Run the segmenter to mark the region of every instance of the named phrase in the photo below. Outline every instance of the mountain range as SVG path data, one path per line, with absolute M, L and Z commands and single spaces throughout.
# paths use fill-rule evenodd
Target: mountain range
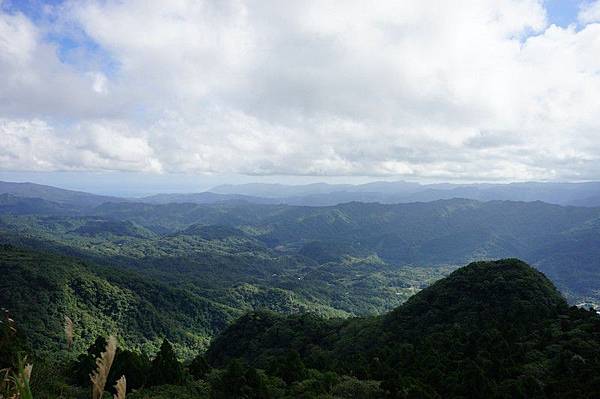
M 600 302 L 600 207 L 562 205 L 539 201 L 448 199 L 405 203 L 349 202 L 326 206 L 281 204 L 280 198 L 253 196 L 267 194 L 265 190 L 245 193 L 200 193 L 205 202 L 172 201 L 170 195 L 141 199 L 106 197 L 38 185 L 0 184 L 0 303 L 9 315 L 0 327 L 0 362 L 7 360 L 4 329 L 10 317 L 24 343 L 17 352 L 34 353 L 38 370 L 53 370 L 46 353 L 58 353 L 75 363 L 71 353 L 88 353 L 88 358 L 78 356 L 79 367 L 94 361 L 101 337 L 118 334 L 122 348 L 138 363 L 137 382 L 142 387 L 150 357 L 166 351 L 174 362 L 185 358 L 188 370 L 203 381 L 190 385 L 179 379 L 171 388 L 142 389 L 144 397 L 270 397 L 398 398 L 419 397 L 592 397 L 600 386 L 597 372 L 599 318 L 592 309 Z M 72 352 L 65 352 L 63 316 L 74 321 Z M 56 397 L 64 388 L 49 386 L 47 398 Z M 57 378 L 69 382 L 70 365 Z M 573 192 L 593 185 L 567 186 Z M 78 371 L 85 382 L 90 370 Z M 324 191 L 330 186 L 318 185 L 314 189 Z
M 303 185 L 292 185 L 259 183 L 217 186 L 207 191 L 191 193 L 162 193 L 140 198 L 126 198 L 98 195 L 30 183 L 0 182 L 0 194 L 9 194 L 22 197 L 34 197 L 61 204 L 86 208 L 108 202 L 140 202 L 156 204 L 179 203 L 190 203 L 205 204 L 229 202 L 244 202 L 260 204 L 283 204 L 305 206 L 327 206 L 350 202 L 375 202 L 391 204 L 396 203 L 425 202 L 443 199 L 462 198 L 482 201 L 499 200 L 524 201 L 541 201 L 558 205 L 595 207 L 600 205 L 600 182 L 567 183 L 533 182 L 502 184 L 423 184 L 399 181 L 397 182 L 376 182 L 357 185 L 319 183 Z

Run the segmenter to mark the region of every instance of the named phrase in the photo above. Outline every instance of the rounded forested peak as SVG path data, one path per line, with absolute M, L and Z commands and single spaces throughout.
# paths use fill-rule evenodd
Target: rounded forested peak
M 566 301 L 547 277 L 519 259 L 502 259 L 494 261 L 484 261 L 474 262 L 457 270 L 410 298 L 406 303 L 385 316 L 385 321 L 399 328 L 416 333 L 440 331 L 450 326 L 468 330 L 491 325 L 501 330 L 514 329 L 522 330 L 526 326 L 557 315 L 568 307 Z

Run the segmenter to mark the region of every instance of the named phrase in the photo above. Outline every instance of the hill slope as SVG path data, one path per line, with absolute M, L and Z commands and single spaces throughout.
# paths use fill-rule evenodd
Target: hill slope
M 61 189 L 56 187 L 31 183 L 21 183 L 0 181 L 0 194 L 9 194 L 20 197 L 37 198 L 61 204 L 69 205 L 77 207 L 88 208 L 94 207 L 106 202 L 120 202 L 126 200 L 121 198 L 91 194 L 85 192 Z
M 33 238 L 26 229 L 19 234 L 0 233 L 0 305 L 9 309 L 31 340 L 34 349 L 55 347 L 62 340 L 62 316 L 68 314 L 80 329 L 80 346 L 88 345 L 98 334 L 119 333 L 131 347 L 147 346 L 154 348 L 163 336 L 177 343 L 180 354 L 186 357 L 197 350 L 206 347 L 210 339 L 225 328 L 229 321 L 247 311 L 266 309 L 287 313 L 312 312 L 328 317 L 343 317 L 360 314 L 377 314 L 399 304 L 421 286 L 440 277 L 446 270 L 391 267 L 375 260 L 356 259 L 322 265 L 275 253 L 238 230 L 221 226 L 194 226 L 182 234 L 159 237 L 147 235 L 128 222 L 102 222 L 92 219 L 50 217 L 46 219 L 32 219 L 41 238 Z
M 231 359 L 242 358 L 250 364 L 276 374 L 281 372 L 275 365 L 289 363 L 293 352 L 300 358 L 295 360 L 311 368 L 382 381 L 381 386 L 392 397 L 471 397 L 476 398 L 541 397 L 592 397 L 600 386 L 600 379 L 597 374 L 600 369 L 600 317 L 594 312 L 569 307 L 547 278 L 522 262 L 512 259 L 472 263 L 420 292 L 394 311 L 379 317 L 343 320 L 323 320 L 313 316 L 283 316 L 267 313 L 247 314 L 231 326 L 211 344 L 208 354 L 209 361 L 216 366 L 227 364 Z
M 209 225 L 215 224 L 233 227 L 246 232 L 269 247 L 309 257 L 318 262 L 335 260 L 347 255 L 365 257 L 373 255 L 392 265 L 456 265 L 478 260 L 511 257 L 523 259 L 547 274 L 573 302 L 600 298 L 600 257 L 596 256 L 596 248 L 600 248 L 599 222 L 600 208 L 567 207 L 538 202 L 521 202 L 499 201 L 483 202 L 459 199 L 432 202 L 388 205 L 356 202 L 327 207 L 309 207 L 243 204 L 215 205 L 175 204 L 165 205 L 133 204 L 106 204 L 94 210 L 97 214 L 133 221 L 156 231 L 178 231 L 192 224 Z
M 157 350 L 163 337 L 169 338 L 183 350 L 193 352 L 205 346 L 209 337 L 224 328 L 236 314 L 235 310 L 194 295 L 187 290 L 170 287 L 151 278 L 145 277 L 133 272 L 125 272 L 110 268 L 93 267 L 76 259 L 41 252 L 19 249 L 9 245 L 0 245 L 0 273 L 3 277 L 0 287 L 0 303 L 9 310 L 33 348 L 54 350 L 64 342 L 63 319 L 66 314 L 75 321 L 75 351 L 82 351 L 99 335 L 118 334 L 129 347 L 151 351 Z

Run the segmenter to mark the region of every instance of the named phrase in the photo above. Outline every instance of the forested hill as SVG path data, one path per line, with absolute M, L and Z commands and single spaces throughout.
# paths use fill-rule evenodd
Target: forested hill
M 237 321 L 213 342 L 208 353 L 209 362 L 214 366 L 220 367 L 240 358 L 253 367 L 261 368 L 290 381 L 301 381 L 307 378 L 307 368 L 353 376 L 363 380 L 382 381 L 374 397 L 423 398 L 535 398 L 592 398 L 600 388 L 600 318 L 595 312 L 569 307 L 549 280 L 540 273 L 518 260 L 508 259 L 500 261 L 472 263 L 420 292 L 403 305 L 383 316 L 344 320 L 326 320 L 313 316 L 282 316 L 265 312 L 249 314 Z
M 31 183 L 26 183 L 8 182 L 0 181 L 0 194 L 9 194 L 13 196 L 28 198 L 37 198 L 42 200 L 80 209 L 86 209 L 94 207 L 106 202 L 118 202 L 126 200 L 121 198 L 110 196 L 92 194 L 80 191 L 67 190 L 51 186 Z
M 9 310 L 34 350 L 56 348 L 63 340 L 63 319 L 66 314 L 76 323 L 75 349 L 83 350 L 98 336 L 117 334 L 122 337 L 126 347 L 150 353 L 156 352 L 163 338 L 171 340 L 181 358 L 188 358 L 208 346 L 208 342 L 234 320 L 246 312 L 261 309 L 268 309 L 288 314 L 309 312 L 327 317 L 341 317 L 380 313 L 398 305 L 419 289 L 446 274 L 446 269 L 393 267 L 373 260 L 357 259 L 321 265 L 301 262 L 297 259 L 277 256 L 249 241 L 214 240 L 216 232 L 204 228 L 202 236 L 173 236 L 163 240 L 147 242 L 146 238 L 132 237 L 132 253 L 118 257 L 108 255 L 122 246 L 112 243 L 107 237 L 116 237 L 119 243 L 124 237 L 95 235 L 77 236 L 81 248 L 96 242 L 98 252 L 81 257 L 59 255 L 55 252 L 76 252 L 72 247 L 48 248 L 48 242 L 17 237 L 30 248 L 17 247 L 13 244 L 0 244 L 0 305 Z M 162 258 L 135 258 L 136 251 L 148 251 L 153 244 L 157 252 L 178 247 L 178 253 Z
M 63 316 L 73 319 L 75 340 L 72 355 L 81 353 L 100 336 L 117 333 L 122 348 L 141 352 L 143 370 L 157 353 L 168 352 L 173 361 L 193 359 L 205 370 L 201 353 L 213 338 L 239 317 L 239 321 L 214 342 L 208 358 L 217 369 L 200 384 L 226 398 L 243 396 L 247 390 L 263 392 L 257 397 L 316 397 L 326 393 L 337 397 L 474 397 L 464 386 L 478 386 L 477 397 L 584 397 L 598 389 L 598 324 L 595 313 L 569 308 L 555 287 L 536 270 L 543 271 L 572 303 L 600 303 L 600 208 L 563 207 L 539 202 L 451 200 L 391 205 L 356 202 L 327 207 L 307 207 L 245 203 L 189 204 L 106 203 L 85 208 L 47 200 L 4 194 L 0 198 L 0 305 L 7 308 L 39 364 L 45 350 L 56 351 L 65 348 Z M 537 270 L 515 260 L 472 264 L 415 295 L 459 266 L 473 260 L 520 257 Z M 83 363 L 94 365 L 94 354 L 104 346 L 98 343 Z M 79 384 L 86 384 L 90 369 L 84 367 Z M 251 367 L 229 360 L 243 357 Z M 240 387 L 244 392 L 229 392 L 230 387 Z M 184 384 L 174 389 L 179 392 L 190 387 Z M 68 369 L 60 377 L 69 379 Z
M 457 265 L 476 260 L 518 256 L 548 275 L 571 302 L 594 302 L 600 295 L 600 208 L 566 207 L 539 202 L 479 201 L 454 199 L 434 202 L 388 205 L 356 202 L 328 207 L 306 207 L 236 203 L 206 205 L 182 204 L 105 203 L 78 217 L 67 217 L 61 207 L 59 214 L 45 214 L 44 209 L 56 209 L 45 202 L 37 214 L 32 211 L 32 204 L 24 200 L 22 212 L 14 202 L 0 214 L 0 229 L 12 233 L 33 235 L 75 250 L 78 254 L 101 251 L 100 257 L 108 254 L 120 262 L 141 264 L 141 258 L 153 264 L 172 258 L 173 250 L 165 251 L 164 244 L 179 237 L 199 237 L 209 231 L 195 235 L 190 232 L 211 228 L 214 234 L 220 228 L 219 235 L 230 234 L 229 243 L 244 241 L 279 255 L 300 256 L 317 263 L 338 262 L 348 256 L 362 258 L 375 257 L 392 266 L 426 266 Z M 103 241 L 99 247 L 89 243 L 91 235 Z M 125 230 L 136 230 L 136 240 Z M 189 258 L 182 247 L 178 253 Z

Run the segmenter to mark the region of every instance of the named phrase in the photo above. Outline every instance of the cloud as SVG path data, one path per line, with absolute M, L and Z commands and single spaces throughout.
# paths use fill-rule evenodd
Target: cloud
M 115 115 L 119 113 L 119 99 L 113 99 L 109 103 L 97 90 L 100 71 L 91 71 L 83 73 L 60 61 L 56 44 L 44 40 L 43 32 L 31 21 L 22 14 L 2 12 L 0 8 L 0 115 L 5 117 L 64 118 L 83 118 L 101 115 Z
M 137 136 L 131 133 L 126 125 L 101 121 L 80 123 L 70 127 L 63 127 L 62 132 L 42 120 L 16 120 L 0 119 L 0 170 L 31 170 L 35 171 L 56 170 L 104 170 L 162 172 L 162 166 L 144 137 Z
M 0 13 L 0 86 L 11 88 L 0 94 L 1 140 L 7 138 L 0 160 L 2 169 L 137 170 L 162 172 L 237 173 L 252 175 L 391 176 L 418 179 L 509 180 L 546 179 L 594 179 L 599 177 L 600 81 L 600 26 L 591 15 L 598 2 L 580 10 L 580 26 L 558 27 L 548 23 L 542 1 L 463 0 L 458 2 L 418 1 L 379 1 L 375 6 L 359 1 L 316 1 L 297 2 L 224 0 L 220 1 L 87 1 L 68 2 L 49 8 L 47 20 L 33 22 L 20 13 Z M 66 59 L 60 56 L 66 39 L 79 43 L 83 56 Z M 103 62 L 89 62 L 97 57 L 111 60 L 109 71 Z
M 600 22 L 600 1 L 592 1 L 592 2 L 584 4 L 581 8 L 578 14 L 578 19 L 580 23 L 585 24 L 591 23 Z

